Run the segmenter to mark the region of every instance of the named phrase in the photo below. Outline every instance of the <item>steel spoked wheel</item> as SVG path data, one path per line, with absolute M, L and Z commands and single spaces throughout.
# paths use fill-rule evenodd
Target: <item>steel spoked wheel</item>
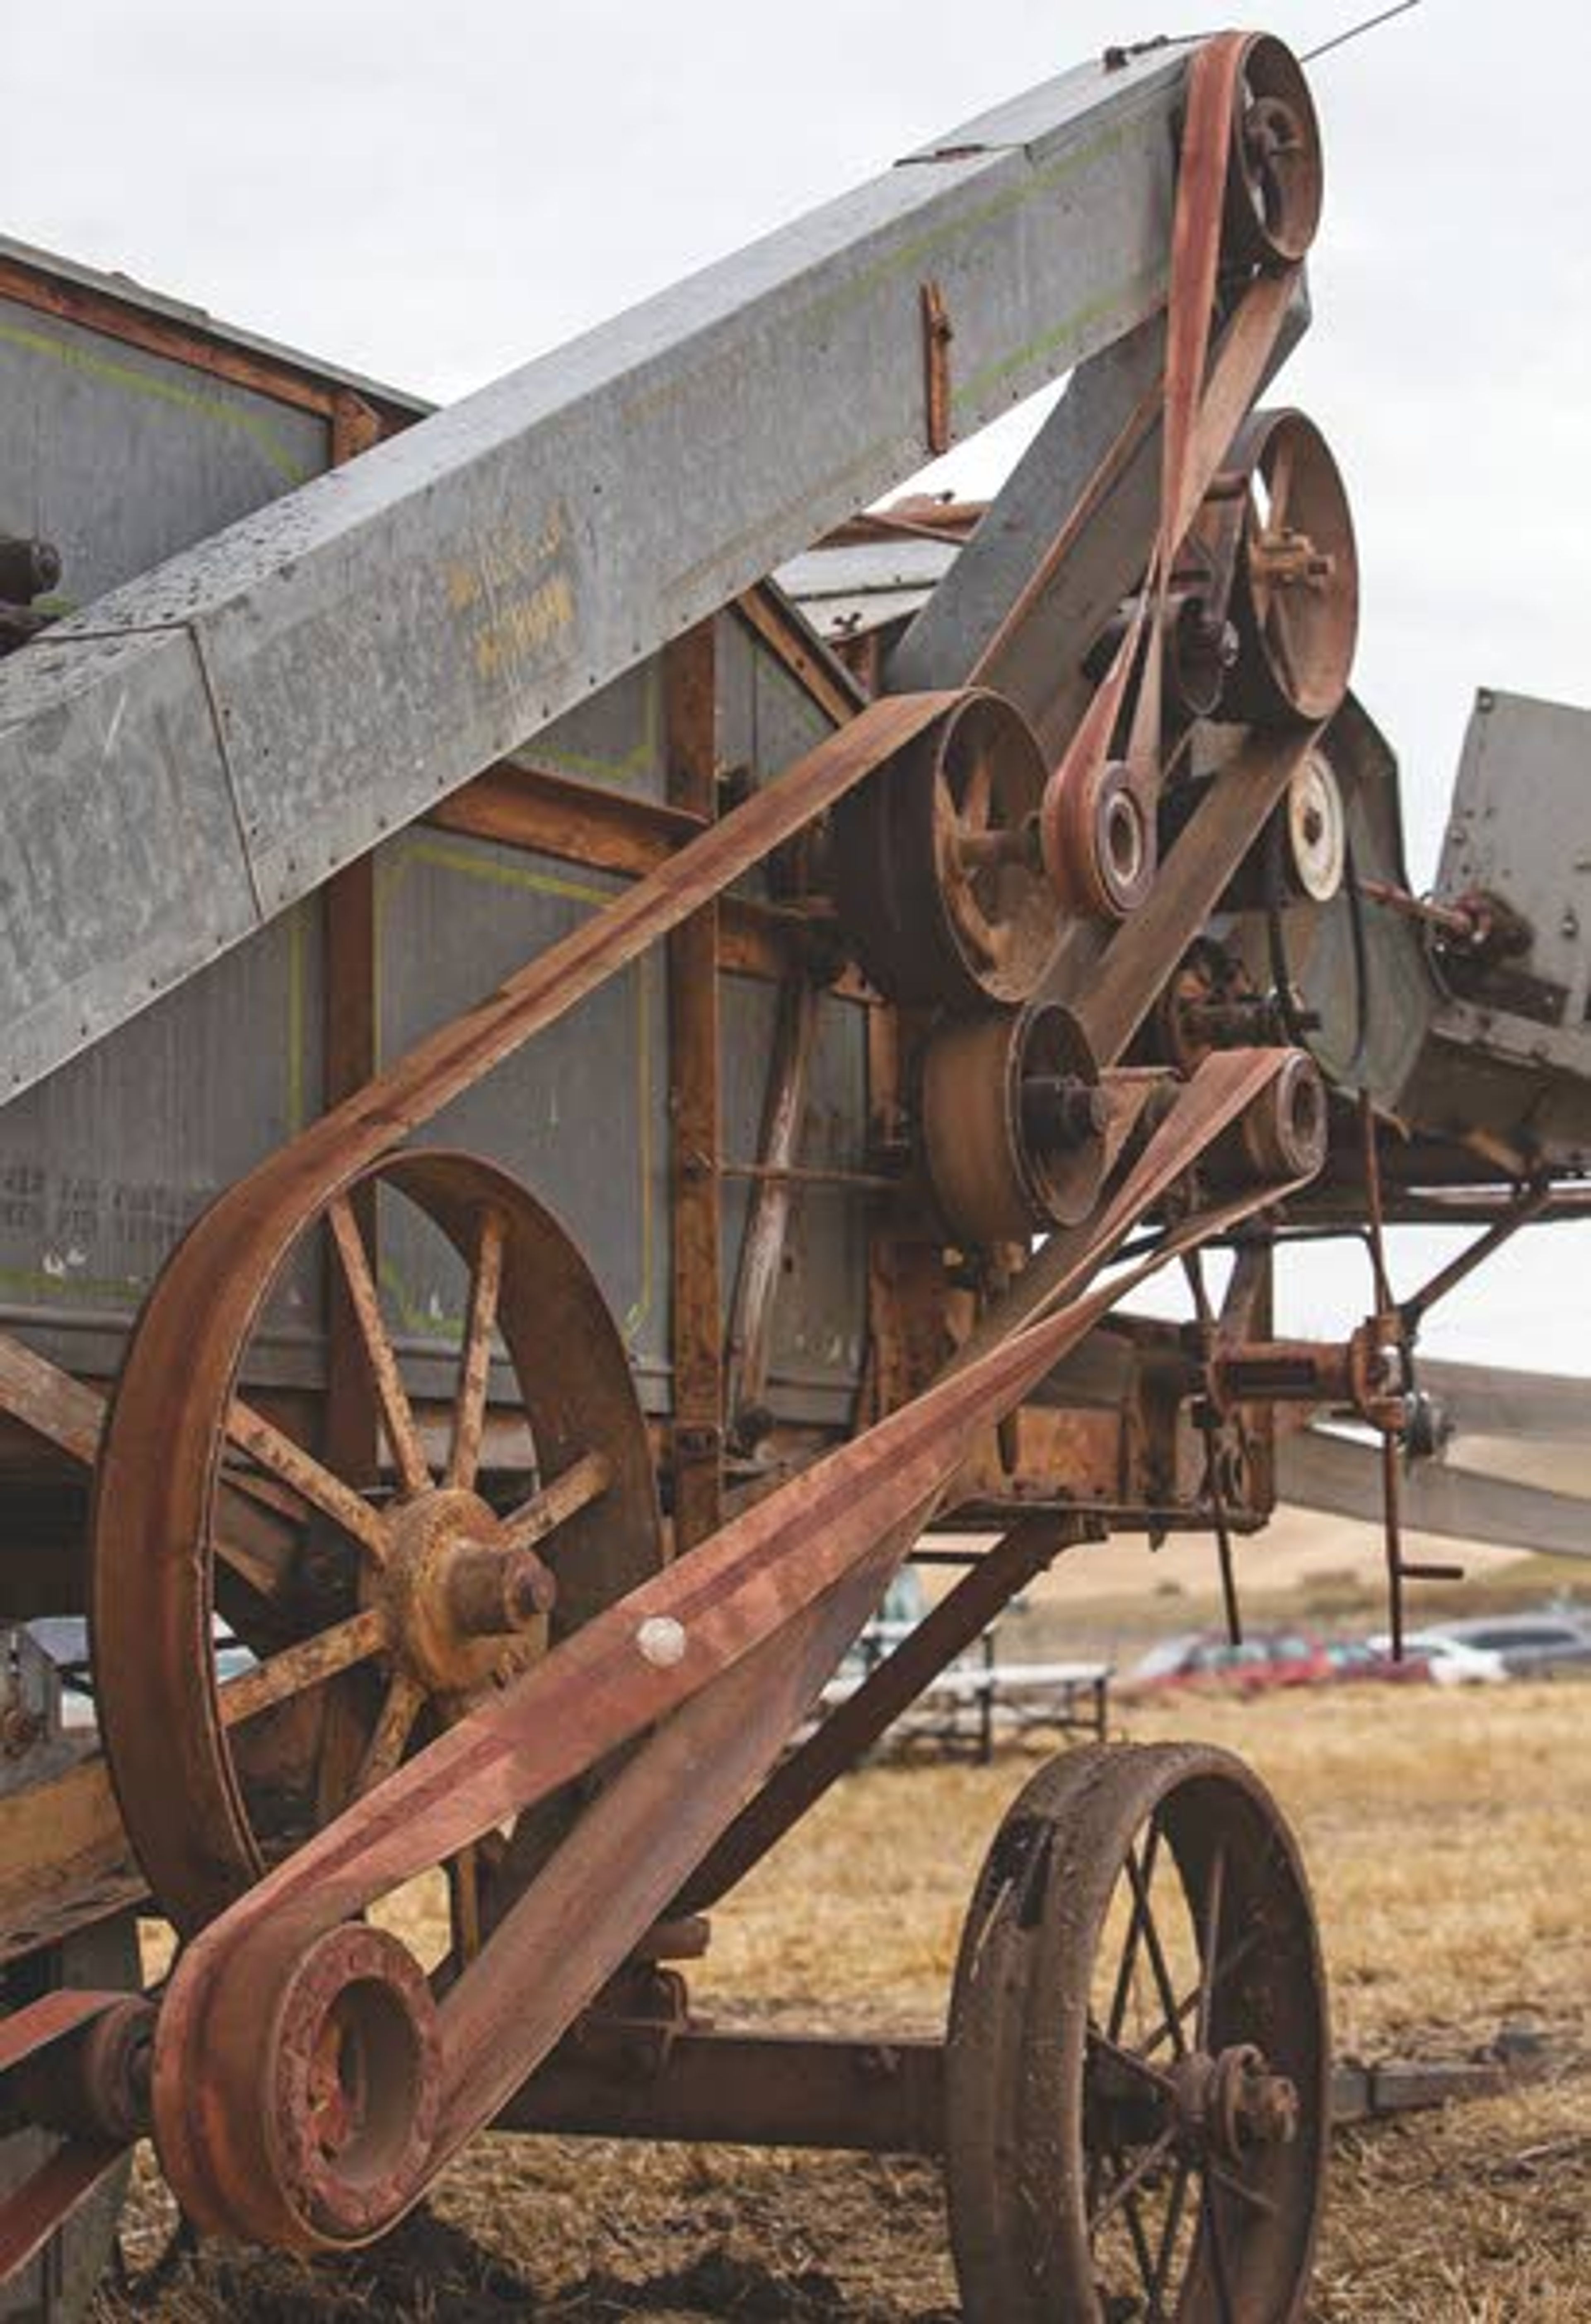
M 646 1431 L 624 1343 L 585 1262 L 551 1216 L 508 1175 L 471 1156 L 423 1150 L 393 1157 L 307 1209 L 270 1280 L 238 1315 L 194 1316 L 187 1348 L 135 1340 L 121 1396 L 134 1366 L 165 1370 L 179 1453 L 113 1425 L 97 1489 L 91 1584 L 96 1683 L 108 1758 L 127 1830 L 161 1910 L 192 1932 L 342 1808 L 375 1789 L 415 1749 L 658 1566 L 661 1536 Z M 341 1445 L 323 1402 L 272 1398 L 283 1303 L 323 1265 L 343 1302 L 378 1432 L 356 1430 Z M 454 1955 L 468 1959 L 495 1912 L 487 1889 L 504 1849 L 494 1834 L 449 1868 Z M 378 1283 L 369 1231 L 375 1220 L 421 1285 L 399 1331 Z M 230 1634 L 254 1659 L 216 1643 Z
M 969 2324 L 1290 2324 L 1302 2312 L 1322 2195 L 1328 2104 L 1328 2040 L 1324 1980 L 1309 1893 L 1293 1840 L 1269 1794 L 1239 1759 L 1209 1747 L 1093 1746 L 1054 1761 L 1018 1797 L 995 1838 L 969 1910 L 952 1998 L 948 2054 L 948 2181 L 954 2252 Z

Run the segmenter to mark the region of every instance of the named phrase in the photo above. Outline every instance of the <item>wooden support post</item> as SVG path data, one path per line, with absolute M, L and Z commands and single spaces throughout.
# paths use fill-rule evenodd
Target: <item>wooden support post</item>
M 680 926 L 668 940 L 671 1208 L 672 1489 L 676 1550 L 686 1550 L 717 1528 L 721 1517 L 723 1437 L 720 1268 L 718 908 L 710 903 Z M 663 684 L 670 805 L 708 819 L 717 807 L 717 665 L 715 625 L 708 621 L 664 649 Z
M 366 853 L 330 878 L 321 894 L 323 1014 L 322 1102 L 329 1110 L 371 1079 L 378 1064 L 374 856 Z M 326 1309 L 326 1383 L 322 1421 L 322 1451 L 339 1476 L 356 1485 L 375 1483 L 379 1466 L 379 1427 L 375 1388 L 342 1270 L 328 1244 L 324 1274 Z M 345 389 L 335 395 L 329 417 L 330 464 L 339 466 L 370 447 L 380 437 L 380 422 L 360 398 Z M 369 1251 L 373 1274 L 378 1270 L 374 1192 L 366 1189 L 354 1196 L 355 1213 Z

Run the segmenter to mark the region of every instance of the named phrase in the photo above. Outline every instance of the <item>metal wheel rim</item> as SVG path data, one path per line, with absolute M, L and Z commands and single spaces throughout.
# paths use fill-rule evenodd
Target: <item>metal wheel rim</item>
M 1004 1821 L 974 1897 L 958 1963 L 948 2038 L 947 2144 L 952 2238 L 968 2324 L 1096 2324 L 1133 2312 L 1151 2324 L 1294 2324 L 1305 2298 L 1322 2194 L 1328 2081 L 1324 1983 L 1307 1886 L 1287 1828 L 1258 1779 L 1228 1754 L 1198 1746 L 1100 1746 L 1069 1754 L 1035 1777 Z M 1152 1816 L 1165 1832 L 1161 1868 L 1201 1886 L 1214 1859 L 1201 1855 L 1190 1820 L 1194 1809 L 1226 1832 L 1227 1911 L 1236 1913 L 1253 1880 L 1270 1897 L 1258 1936 L 1224 1973 L 1207 2015 L 1210 2043 L 1230 2051 L 1257 2029 L 1298 2087 L 1300 2117 L 1293 2144 L 1264 2149 L 1270 2174 L 1251 2190 L 1274 2207 L 1264 2214 L 1199 2168 L 1199 2179 L 1215 2185 L 1216 2244 L 1202 2208 L 1172 2228 L 1167 2281 L 1153 2288 L 1161 2252 L 1134 2190 L 1116 2210 L 1137 2209 L 1148 2256 L 1133 2311 L 1121 2285 L 1102 2288 L 1091 2223 L 1152 2141 L 1119 2172 L 1101 2160 L 1094 2102 L 1104 2051 L 1088 2007 L 1087 1987 L 1131 1838 Z
M 186 1933 L 199 1928 L 257 1878 L 264 1861 L 226 1727 L 210 1646 L 225 1427 L 245 1359 L 273 1287 L 304 1234 L 368 1185 L 381 1179 L 408 1196 L 472 1267 L 472 1222 L 488 1212 L 504 1221 L 504 1248 L 495 1316 L 546 1473 L 559 1474 L 579 1439 L 602 1435 L 610 1480 L 600 1500 L 574 1513 L 555 1543 L 563 1566 L 553 1635 L 562 1635 L 656 1568 L 662 1549 L 650 1451 L 624 1346 L 588 1268 L 551 1215 L 510 1175 L 475 1157 L 431 1149 L 396 1154 L 348 1176 L 303 1210 L 259 1269 L 239 1327 L 202 1322 L 194 1335 L 192 1374 L 205 1404 L 198 1415 L 206 1471 L 185 1474 L 180 1505 L 203 1513 L 181 1540 L 170 1538 L 107 1484 L 129 1479 L 126 1449 L 96 1478 L 90 1632 L 106 1750 L 129 1837 L 160 1907 Z M 141 1350 L 136 1335 L 126 1364 L 165 1361 L 164 1347 Z M 557 1314 L 556 1364 L 549 1365 L 542 1325 Z M 130 1488 L 160 1497 L 148 1466 Z

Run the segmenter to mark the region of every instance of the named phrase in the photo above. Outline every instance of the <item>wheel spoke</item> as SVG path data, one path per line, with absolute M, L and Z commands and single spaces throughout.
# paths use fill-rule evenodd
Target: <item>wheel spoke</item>
M 1126 1867 L 1139 1907 L 1144 1945 L 1148 1952 L 1161 2006 L 1170 2026 L 1174 2053 L 1179 2058 L 1187 2053 L 1189 2048 L 1160 1936 L 1150 1901 L 1149 1879 L 1141 1870 L 1130 1848 L 1126 1858 Z
M 1172 2147 L 1177 2133 L 1173 2127 L 1161 2132 L 1151 2144 L 1142 2150 L 1137 2160 L 1123 2177 L 1116 2181 L 1089 2220 L 1089 2236 L 1096 2236 L 1107 2219 L 1125 2203 Z
M 1142 1901 L 1152 1877 L 1161 1837 L 1159 1822 L 1152 1821 L 1144 1846 L 1142 1890 L 1136 1877 L 1131 1848 L 1128 1851 L 1128 1865 L 1133 1888 L 1133 1908 L 1107 2024 L 1109 2038 L 1114 2042 L 1120 2039 L 1136 1968 L 1136 1956 L 1142 1934 L 1143 1913 Z
M 992 800 L 993 765 L 987 752 L 980 752 L 976 759 L 968 778 L 958 811 L 958 820 L 967 829 L 981 832 L 991 827 L 994 820 Z
M 1216 2297 L 1217 2310 L 1216 2324 L 1238 2324 L 1233 2302 L 1225 2247 L 1210 2166 L 1207 2158 L 1201 2170 L 1201 2209 L 1210 2252 L 1211 2275 Z
M 449 1859 L 447 1866 L 455 1960 L 460 1969 L 467 1967 L 479 1954 L 482 1941 L 479 1854 L 476 1844 L 472 1843 Z
M 582 1455 L 554 1481 L 513 1510 L 503 1521 L 503 1547 L 505 1554 L 533 1547 L 579 1510 L 601 1496 L 610 1481 L 609 1465 L 602 1454 L 592 1452 Z
M 1087 2031 L 1087 2041 L 1121 2068 L 1147 2082 L 1158 2091 L 1168 2096 L 1175 2096 L 1175 2086 L 1170 2076 L 1150 2062 L 1146 2056 L 1114 2042 L 1091 2024 Z
M 342 1195 L 330 1204 L 328 1215 L 349 1298 L 361 1335 L 381 1411 L 384 1427 L 403 1490 L 410 1495 L 425 1490 L 431 1481 L 407 1394 L 380 1309 L 379 1296 L 363 1238 L 349 1199 Z
M 1200 1954 L 1201 1969 L 1194 2043 L 1196 2049 L 1202 2052 L 1208 2049 L 1215 1987 L 1213 1966 L 1218 1960 L 1226 1863 L 1225 1842 L 1218 1844 L 1211 1865 L 1205 1907 L 1205 1923 L 1201 1933 Z
M 1238 2174 L 1207 2158 L 1205 2168 L 1216 2183 L 1249 2208 L 1264 2217 L 1275 2217 L 1277 2207 L 1274 2201 Z
M 229 1439 L 349 1535 L 379 1564 L 385 1562 L 389 1546 L 387 1530 L 380 1513 L 311 1454 L 246 1404 L 235 1397 L 227 1426 Z
M 1270 475 L 1266 480 L 1269 502 L 1267 531 L 1279 536 L 1289 529 L 1289 510 L 1292 493 L 1296 448 L 1295 434 L 1291 428 L 1284 426 L 1276 431 L 1276 453 Z
M 451 1488 L 473 1487 L 479 1464 L 486 1423 L 492 1340 L 496 1319 L 506 1227 L 499 1211 L 487 1209 L 481 1214 L 476 1254 L 472 1272 L 467 1321 L 445 1482 Z
M 386 1622 L 380 1609 L 372 1606 L 332 1628 L 291 1646 L 224 1684 L 219 1691 L 220 1713 L 227 1727 L 239 1724 L 280 1702 L 304 1692 L 374 1655 L 386 1644 Z
M 1151 2283 L 1153 2265 L 1149 2242 L 1143 2226 L 1137 2191 L 1125 2197 L 1123 2208 L 1141 2279 L 1146 2287 Z
M 1170 2196 L 1152 2278 L 1148 2285 L 1150 2304 L 1145 2324 L 1164 2324 L 1166 2294 L 1170 2288 L 1178 2237 L 1181 2227 L 1193 2166 L 1183 2160 L 1179 2163 Z
M 354 1782 L 353 1796 L 358 1799 L 373 1789 L 396 1770 L 426 1696 L 422 1688 L 402 1670 L 393 1676 L 379 1717 Z
M 1233 1947 L 1220 1964 L 1212 1983 L 1212 2006 L 1215 1991 L 1252 1952 L 1259 1941 L 1261 1930 L 1255 1927 L 1250 1929 Z M 1207 1979 L 1202 1973 L 1199 1982 L 1190 1988 L 1177 2004 L 1176 2018 L 1182 2022 L 1198 2006 Z M 1141 2053 L 1146 2060 L 1170 2037 L 1172 2028 L 1170 2021 L 1163 2021 L 1143 2044 Z

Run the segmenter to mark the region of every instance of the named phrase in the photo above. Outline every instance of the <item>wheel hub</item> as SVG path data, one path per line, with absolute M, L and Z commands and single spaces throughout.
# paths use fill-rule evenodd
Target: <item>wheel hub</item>
M 1170 2074 L 1176 2124 L 1187 2144 L 1236 2167 L 1258 2145 L 1290 2144 L 1297 2134 L 1301 2106 L 1293 2081 L 1272 2071 L 1263 2052 L 1255 2044 L 1234 2044 L 1216 2054 L 1196 2051 L 1177 2062 Z
M 545 1650 L 556 1586 L 552 1573 L 532 1551 L 511 1546 L 503 1524 L 484 1499 L 468 1489 L 447 1487 L 428 1490 L 398 1505 L 391 1518 L 392 1550 L 375 1584 L 375 1596 L 387 1616 L 393 1655 L 428 1693 L 445 1696 L 467 1695 L 522 1668 Z

